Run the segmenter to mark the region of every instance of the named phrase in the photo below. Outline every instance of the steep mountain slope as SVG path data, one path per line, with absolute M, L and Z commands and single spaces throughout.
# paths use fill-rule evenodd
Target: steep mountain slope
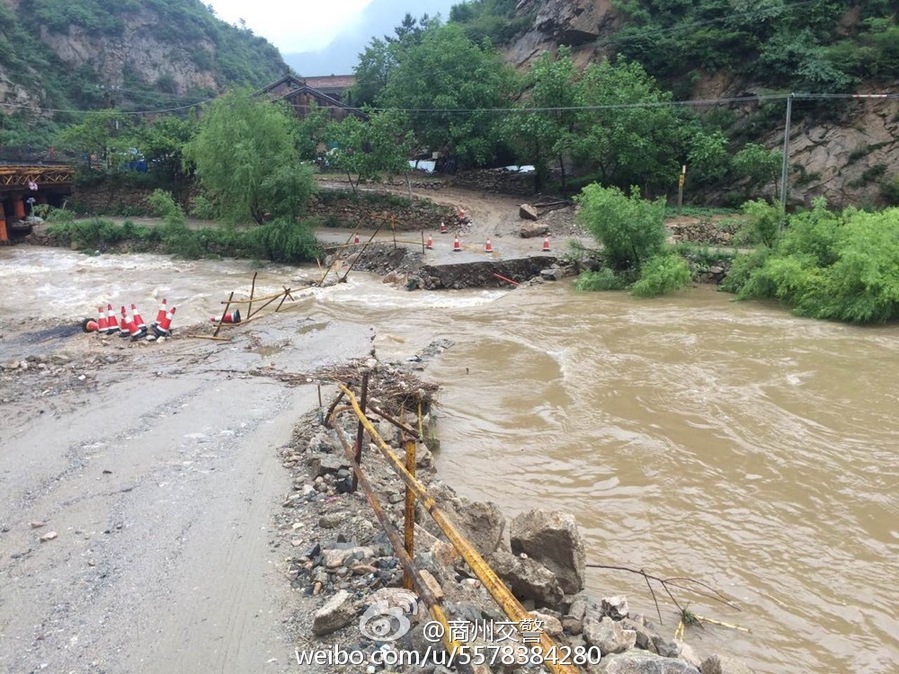
M 24 122 L 29 121 L 31 136 L 54 121 L 67 122 L 67 115 L 49 111 L 94 109 L 111 106 L 133 110 L 154 110 L 193 103 L 215 94 L 230 84 L 261 86 L 282 76 L 288 69 L 277 50 L 263 38 L 219 20 L 198 0 L 0 0 L 0 103 L 6 113 L 0 138 L 2 145 L 15 145 Z
M 753 140 L 778 151 L 783 143 L 787 92 L 807 92 L 840 96 L 824 100 L 797 97 L 793 103 L 790 156 L 792 198 L 806 202 L 820 195 L 837 204 L 876 202 L 885 190 L 899 187 L 899 48 L 896 3 L 837 0 L 769 0 L 759 3 L 724 0 L 665 1 L 659 0 L 521 0 L 515 5 L 514 17 L 528 19 L 530 27 L 501 46 L 508 62 L 524 69 L 545 51 L 555 51 L 559 45 L 571 45 L 574 61 L 580 65 L 619 55 L 638 62 L 679 100 L 749 97 L 746 103 L 702 106 L 729 121 L 728 133 L 736 145 Z M 853 99 L 849 96 L 884 93 L 893 97 Z

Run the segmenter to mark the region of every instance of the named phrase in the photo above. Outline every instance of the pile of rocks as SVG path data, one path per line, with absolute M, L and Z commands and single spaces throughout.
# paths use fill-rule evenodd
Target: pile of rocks
M 31 355 L 21 359 L 0 363 L 0 388 L 3 392 L 0 396 L 0 402 L 7 403 L 25 397 L 43 398 L 57 396 L 64 392 L 75 390 L 93 391 L 97 386 L 97 371 L 102 367 L 120 360 L 119 355 L 93 356 L 87 358 L 70 356 L 60 353 L 47 356 Z

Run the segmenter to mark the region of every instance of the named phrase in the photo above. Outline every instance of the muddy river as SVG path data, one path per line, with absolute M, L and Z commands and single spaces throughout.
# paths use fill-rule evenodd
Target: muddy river
M 637 300 L 620 293 L 579 294 L 563 283 L 509 291 L 409 293 L 355 272 L 346 285 L 303 291 L 301 311 L 317 322 L 335 318 L 374 326 L 380 358 L 406 358 L 439 336 L 456 344 L 428 366 L 428 375 L 441 384 L 439 467 L 443 478 L 467 497 L 497 501 L 509 515 L 538 506 L 574 511 L 587 538 L 588 562 L 635 567 L 660 576 L 691 576 L 734 598 L 741 612 L 684 592 L 677 593 L 694 613 L 750 629 L 751 633 L 721 627 L 689 628 L 686 638 L 702 652 L 723 652 L 742 657 L 760 673 L 895 672 L 899 658 L 899 471 L 897 467 L 899 327 L 860 328 L 795 318 L 775 306 L 731 302 L 729 296 L 700 288 L 662 300 Z M 248 291 L 250 275 L 258 268 L 260 292 L 274 291 L 316 270 L 234 263 L 176 261 L 150 256 L 86 256 L 66 251 L 20 247 L 0 250 L 0 333 L 17 315 L 70 320 L 89 315 L 101 301 L 138 301 L 151 316 L 160 297 L 177 306 L 180 324 L 206 319 L 230 290 Z M 597 593 L 625 592 L 633 607 L 654 617 L 655 607 L 642 579 L 622 572 L 591 569 L 588 584 Z M 677 609 L 660 594 L 664 632 L 677 626 Z M 0 357 L 9 358 L 14 345 L 2 339 Z

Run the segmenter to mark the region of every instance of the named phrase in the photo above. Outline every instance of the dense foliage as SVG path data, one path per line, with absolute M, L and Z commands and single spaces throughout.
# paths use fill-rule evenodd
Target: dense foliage
M 489 45 L 477 45 L 469 40 L 458 25 L 442 25 L 434 21 L 417 37 L 404 46 L 400 43 L 392 43 L 388 48 L 394 55 L 396 65 L 388 70 L 384 85 L 375 98 L 376 107 L 406 110 L 417 141 L 423 146 L 448 153 L 468 164 L 482 164 L 493 159 L 496 153 L 499 116 L 491 110 L 507 105 L 513 89 L 512 71 Z
M 231 90 L 204 108 L 198 132 L 184 150 L 185 159 L 193 164 L 203 190 L 222 218 L 231 223 L 245 222 L 250 219 L 261 224 L 268 213 L 275 218 L 296 219 L 315 188 L 311 167 L 300 164 L 297 151 L 296 124 L 293 112 L 284 106 L 256 96 L 248 89 Z
M 60 243 L 90 252 L 119 250 L 164 253 L 190 259 L 227 257 L 270 260 L 283 263 L 300 263 L 313 261 L 320 256 L 321 251 L 308 223 L 301 223 L 278 220 L 251 229 L 221 228 L 190 229 L 183 221 L 183 215 L 168 213 L 163 224 L 159 226 L 138 225 L 127 219 L 122 225 L 100 218 L 74 220 L 65 212 L 52 213 L 48 235 Z
M 899 318 L 899 209 L 893 208 L 875 214 L 850 208 L 840 213 L 830 212 L 822 200 L 810 211 L 791 216 L 784 232 L 772 247 L 762 247 L 751 254 L 737 257 L 724 287 L 737 294 L 738 299 L 767 298 L 780 300 L 800 315 L 858 323 L 883 322 Z
M 629 195 L 614 187 L 606 188 L 594 183 L 585 187 L 577 199 L 580 205 L 578 219 L 602 245 L 604 265 L 600 270 L 582 273 L 575 284 L 579 290 L 615 290 L 629 287 L 635 296 L 650 297 L 671 292 L 687 285 L 692 278 L 687 262 L 666 243 L 667 233 L 664 222 L 665 206 L 662 200 L 648 201 L 640 197 L 638 189 L 634 187 Z
M 579 204 L 578 219 L 602 245 L 606 263 L 618 272 L 638 268 L 647 260 L 661 253 L 664 249 L 667 233 L 664 223 L 665 207 L 663 200 L 649 201 L 641 198 L 638 190 L 635 186 L 628 195 L 615 187 L 603 187 L 595 183 L 585 187 L 577 199 Z
M 452 6 L 449 20 L 462 25 L 468 38 L 477 44 L 486 39 L 497 45 L 506 43 L 531 27 L 536 10 L 516 11 L 520 0 L 469 0 Z
M 899 72 L 899 33 L 895 21 L 895 4 L 885 0 L 818 0 L 811 2 L 788 0 L 767 0 L 755 3 L 729 0 L 702 0 L 695 2 L 664 0 L 614 0 L 615 6 L 626 16 L 626 22 L 612 40 L 614 50 L 642 63 L 651 74 L 667 80 L 674 80 L 698 68 L 713 71 L 726 70 L 773 87 L 789 86 L 794 91 L 846 91 L 862 78 L 894 79 Z
M 407 131 L 409 121 L 400 113 L 389 111 L 385 112 L 372 112 L 364 121 L 354 115 L 350 115 L 338 122 L 334 122 L 325 129 L 325 138 L 336 146 L 328 155 L 329 164 L 335 169 L 345 171 L 355 195 L 360 180 L 379 181 L 383 174 L 390 176 L 409 172 L 408 158 L 413 146 L 411 132 Z

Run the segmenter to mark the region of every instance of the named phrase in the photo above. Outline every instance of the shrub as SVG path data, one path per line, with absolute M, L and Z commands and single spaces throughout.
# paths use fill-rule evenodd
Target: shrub
M 688 285 L 691 279 L 691 273 L 689 267 L 684 259 L 674 254 L 662 254 L 652 258 L 643 266 L 640 278 L 633 285 L 631 289 L 632 294 L 639 297 L 652 297 L 668 293 L 682 288 Z
M 663 250 L 667 236 L 667 231 L 664 225 L 665 204 L 663 200 L 650 201 L 640 198 L 638 188 L 632 187 L 629 196 L 616 187 L 605 188 L 595 183 L 585 187 L 577 199 L 581 206 L 578 216 L 579 220 L 603 246 L 606 259 L 615 270 L 638 269 L 643 262 L 658 254 Z
M 155 189 L 147 199 L 157 215 L 163 218 L 165 224 L 178 225 L 184 225 L 187 221 L 184 213 L 180 206 L 175 201 L 169 192 L 159 189 Z
M 742 209 L 748 220 L 738 231 L 734 241 L 739 245 L 764 245 L 769 247 L 773 246 L 779 234 L 783 217 L 783 212 L 780 205 L 774 205 L 762 200 L 744 202 Z
M 882 182 L 880 186 L 880 196 L 888 206 L 899 206 L 899 174 L 896 174 L 889 179 Z
M 588 271 L 582 272 L 577 278 L 574 285 L 577 290 L 584 291 L 598 291 L 621 290 L 625 289 L 628 284 L 628 280 L 623 274 L 617 273 L 609 267 L 605 267 L 596 272 Z
M 310 226 L 306 223 L 282 219 L 268 223 L 252 232 L 254 238 L 265 252 L 268 258 L 274 261 L 288 263 L 305 262 L 317 259 L 319 255 L 320 249 Z
M 800 315 L 858 323 L 881 322 L 899 318 L 899 209 L 890 209 L 875 214 L 850 208 L 839 214 L 827 211 L 822 201 L 818 201 L 812 211 L 791 217 L 788 228 L 773 250 L 765 249 L 750 256 L 740 256 L 735 261 L 723 289 L 736 291 L 738 299 L 775 298 L 784 302 Z

